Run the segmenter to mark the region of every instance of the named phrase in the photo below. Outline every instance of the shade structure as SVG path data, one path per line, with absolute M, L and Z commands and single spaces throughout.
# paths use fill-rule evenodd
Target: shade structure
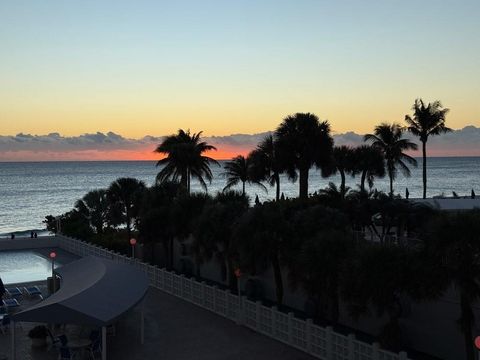
M 100 327 L 110 325 L 123 314 L 132 308 L 144 298 L 148 288 L 148 279 L 143 272 L 128 264 L 119 264 L 109 260 L 90 256 L 77 260 L 60 268 L 55 271 L 61 278 L 61 288 L 48 298 L 29 308 L 12 316 L 12 320 L 16 322 L 43 322 L 47 323 L 88 325 Z

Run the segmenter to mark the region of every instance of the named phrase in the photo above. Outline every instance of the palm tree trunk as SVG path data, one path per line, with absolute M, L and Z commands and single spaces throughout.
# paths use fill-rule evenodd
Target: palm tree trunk
M 127 235 L 129 241 L 131 238 L 131 224 L 130 213 L 128 205 L 127 205 L 125 210 L 126 210 L 126 223 Z
M 426 165 L 427 167 L 426 160 L 427 162 L 426 155 L 426 141 L 422 141 L 422 146 L 423 164 L 423 199 L 426 199 L 427 183 L 427 176 Z
M 276 191 L 276 201 L 279 201 L 280 197 L 280 178 L 278 174 L 275 175 Z
M 276 255 L 273 255 L 271 260 L 272 266 L 274 273 L 274 277 L 276 289 L 276 297 L 277 303 L 278 305 L 282 305 L 284 292 L 283 285 L 283 281 L 282 276 L 281 269 L 278 257 L 278 254 L 274 254 Z
M 390 188 L 390 196 L 393 197 L 393 174 L 391 170 L 389 170 L 389 174 Z
M 245 196 L 245 181 L 243 181 L 242 184 L 242 195 Z
M 367 171 L 365 169 L 362 173 L 360 187 L 361 191 L 364 192 L 365 190 L 365 183 Z
M 461 316 L 460 321 L 461 327 L 464 337 L 465 346 L 466 360 L 475 360 L 475 357 L 473 345 L 473 334 L 472 330 L 474 317 L 471 305 L 464 291 L 460 291 L 460 296 Z
M 341 180 L 341 185 L 340 189 L 342 197 L 346 196 L 345 195 L 345 181 L 346 181 L 345 177 L 345 173 L 343 169 L 338 172 L 340 172 Z
M 308 179 L 309 169 L 307 168 L 302 168 L 304 169 L 299 169 L 299 197 L 302 199 L 307 199 L 308 197 Z

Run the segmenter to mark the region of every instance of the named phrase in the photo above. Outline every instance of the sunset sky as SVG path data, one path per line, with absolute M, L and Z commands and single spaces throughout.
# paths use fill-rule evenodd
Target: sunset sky
M 480 27 L 479 22 L 480 0 L 368 1 L 274 0 L 212 1 L 89 1 L 0 1 L 0 135 L 13 137 L 19 133 L 41 136 L 56 132 L 65 137 L 111 132 L 129 139 L 141 139 L 147 135 L 158 137 L 172 133 L 181 128 L 204 132 L 206 136 L 260 133 L 274 129 L 285 115 L 297 112 L 313 112 L 323 119 L 329 120 L 336 135 L 350 131 L 360 134 L 369 133 L 378 122 L 401 122 L 417 96 L 429 101 L 440 99 L 451 111 L 446 122 L 454 129 L 480 125 Z M 32 149 L 7 147 L 0 159 L 30 159 Z M 101 157 L 140 158 L 129 149 L 106 149 Z M 92 145 L 87 151 L 103 152 Z

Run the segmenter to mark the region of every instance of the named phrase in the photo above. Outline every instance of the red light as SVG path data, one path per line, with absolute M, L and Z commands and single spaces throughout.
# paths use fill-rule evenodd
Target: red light
M 235 270 L 235 276 L 238 278 L 240 278 L 242 274 L 240 269 L 238 268 L 236 269 Z
M 54 252 L 52 252 L 49 254 L 50 258 L 54 259 L 55 258 L 57 254 Z
M 480 350 L 480 336 L 476 336 L 478 337 L 475 337 L 474 343 L 476 348 Z
M 137 240 L 135 238 L 131 238 L 130 241 L 130 245 L 134 246 L 136 244 Z

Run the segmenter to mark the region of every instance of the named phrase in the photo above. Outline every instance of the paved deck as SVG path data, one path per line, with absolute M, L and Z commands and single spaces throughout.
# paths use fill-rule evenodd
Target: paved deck
M 115 336 L 108 336 L 108 358 L 119 360 L 140 360 L 149 359 L 172 360 L 211 360 L 222 359 L 237 360 L 244 359 L 253 360 L 274 359 L 305 360 L 314 358 L 300 351 L 243 327 L 237 325 L 233 322 L 194 305 L 150 287 L 145 303 L 145 345 L 140 345 L 140 313 L 138 308 L 134 310 L 118 323 Z M 52 360 L 57 358 L 56 350 L 32 350 L 27 335 L 28 330 L 32 325 L 24 325 L 24 330 L 18 330 L 18 360 Z M 10 346 L 10 336 L 0 334 L 0 355 L 4 353 L 9 356 Z

